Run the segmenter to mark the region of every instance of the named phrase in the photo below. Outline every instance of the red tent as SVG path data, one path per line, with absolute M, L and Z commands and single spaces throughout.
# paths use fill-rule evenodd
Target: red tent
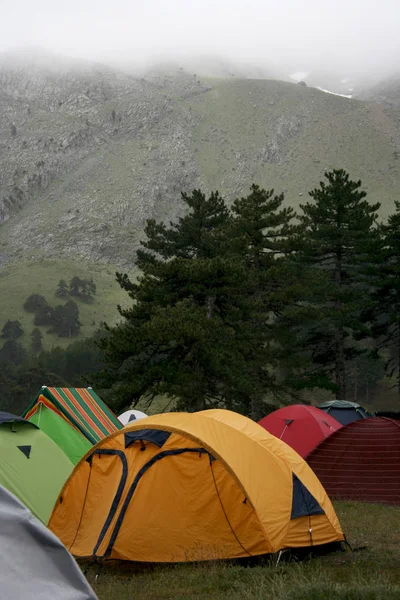
M 307 458 L 308 463 L 317 475 L 329 496 L 338 499 L 358 500 L 391 504 L 400 504 L 400 421 L 379 417 L 374 417 L 355 421 L 345 426 L 324 441 L 311 452 Z
M 340 423 L 330 415 L 315 407 L 306 405 L 292 405 L 280 409 L 268 415 L 259 421 L 260 425 L 269 432 L 285 442 L 300 454 L 304 458 L 314 447 L 341 427 Z

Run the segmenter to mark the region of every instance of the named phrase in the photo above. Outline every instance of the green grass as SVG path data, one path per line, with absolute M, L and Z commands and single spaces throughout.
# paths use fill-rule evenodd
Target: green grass
M 0 270 L 0 330 L 7 319 L 20 320 L 25 333 L 21 340 L 27 346 L 30 342 L 30 333 L 34 327 L 33 323 L 34 315 L 25 311 L 22 306 L 29 295 L 35 293 L 43 295 L 51 306 L 66 302 L 54 296 L 58 281 L 62 278 L 69 281 L 72 276 L 76 275 L 82 278 L 93 277 L 97 287 L 97 293 L 92 304 L 86 304 L 74 298 L 79 307 L 80 319 L 82 323 L 81 334 L 78 338 L 60 338 L 53 334 L 47 334 L 49 327 L 40 327 L 44 337 L 44 345 L 46 349 L 56 346 L 65 347 L 74 340 L 89 336 L 94 333 L 102 321 L 106 321 L 111 324 L 116 322 L 119 317 L 117 310 L 117 304 L 125 305 L 129 303 L 129 296 L 123 292 L 115 280 L 115 272 L 117 268 L 110 265 L 88 263 L 84 261 L 50 260 L 39 259 L 34 261 L 27 261 L 13 264 Z
M 247 567 L 221 562 L 187 565 L 159 566 L 145 568 L 138 565 L 116 564 L 104 567 L 97 582 L 95 581 L 96 569 L 90 569 L 87 575 L 100 600 L 190 600 L 344 600 L 400 600 L 400 507 L 338 502 L 336 508 L 340 521 L 349 541 L 354 547 L 367 546 L 366 549 L 355 552 L 336 553 L 298 563 L 281 563 L 277 566 L 267 563 L 263 566 Z

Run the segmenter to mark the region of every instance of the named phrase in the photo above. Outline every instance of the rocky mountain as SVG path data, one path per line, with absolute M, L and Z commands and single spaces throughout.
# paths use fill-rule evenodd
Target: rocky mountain
M 322 177 L 325 169 L 344 166 L 356 178 L 361 178 L 372 200 L 381 200 L 387 213 L 397 197 L 400 180 L 400 109 L 330 95 L 311 87 L 271 80 L 206 78 L 180 68 L 170 73 L 155 70 L 144 77 L 138 77 L 100 65 L 64 59 L 39 52 L 4 57 L 0 62 L 0 265 L 38 258 L 80 259 L 126 266 L 130 265 L 147 218 L 174 219 L 181 212 L 180 192 L 198 187 L 208 190 L 218 189 L 229 199 L 246 192 L 252 181 L 285 192 L 287 202 L 295 206 Z
M 371 86 L 365 88 L 359 93 L 359 99 L 371 101 L 378 103 L 383 103 L 390 106 L 400 107 L 400 73 L 396 76 L 393 76 Z

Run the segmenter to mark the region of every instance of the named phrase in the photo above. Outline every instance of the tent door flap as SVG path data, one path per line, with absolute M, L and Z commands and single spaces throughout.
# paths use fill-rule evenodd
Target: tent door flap
M 103 456 L 117 456 L 121 460 L 122 472 L 119 484 L 115 494 L 108 514 L 93 550 L 93 556 L 94 558 L 105 536 L 113 518 L 116 512 L 124 490 L 126 484 L 128 473 L 128 466 L 126 457 L 123 451 L 119 450 L 105 449 L 100 449 L 94 451 L 87 460 L 93 466 L 93 460 L 97 455 L 100 459 Z

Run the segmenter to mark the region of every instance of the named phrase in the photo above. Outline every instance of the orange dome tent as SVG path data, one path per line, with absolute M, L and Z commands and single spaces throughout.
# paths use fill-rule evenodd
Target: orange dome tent
M 88 452 L 78 464 L 58 498 L 49 523 L 50 528 L 74 555 L 81 557 L 105 558 L 151 562 L 179 562 L 252 556 L 275 552 L 281 549 L 313 546 L 344 540 L 343 533 L 332 505 L 320 482 L 302 458 L 288 446 L 245 417 L 225 410 L 210 410 L 197 413 L 171 413 L 152 416 L 129 425 L 101 441 Z

